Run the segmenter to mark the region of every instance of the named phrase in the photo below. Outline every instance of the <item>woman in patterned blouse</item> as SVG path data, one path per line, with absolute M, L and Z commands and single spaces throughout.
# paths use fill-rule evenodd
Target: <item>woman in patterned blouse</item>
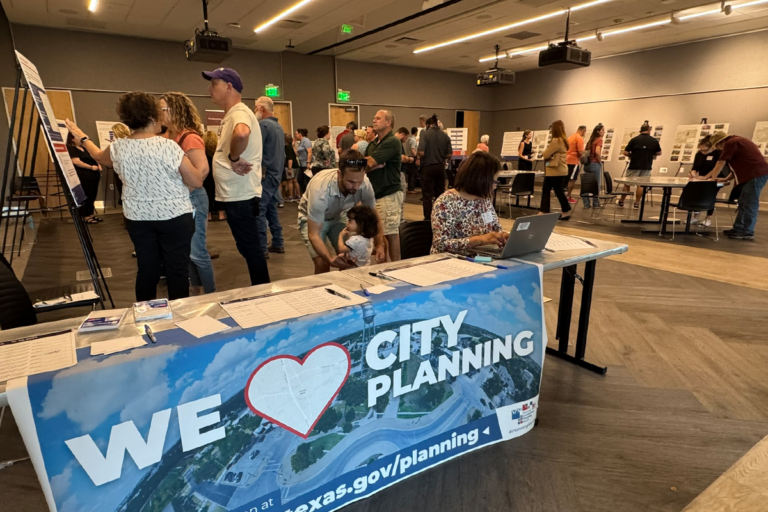
M 435 201 L 431 219 L 433 234 L 432 254 L 447 252 L 465 254 L 474 254 L 473 249 L 479 246 L 493 244 L 503 247 L 509 235 L 503 232 L 492 202 L 493 192 L 496 186 L 496 175 L 499 171 L 500 163 L 493 155 L 483 152 L 473 154 L 462 163 L 458 170 L 455 180 L 455 188 L 446 192 Z
M 326 124 L 317 128 L 317 139 L 312 144 L 311 156 L 312 160 L 310 165 L 313 175 L 325 169 L 333 168 L 337 167 L 335 150 L 329 144 L 330 136 L 330 129 Z

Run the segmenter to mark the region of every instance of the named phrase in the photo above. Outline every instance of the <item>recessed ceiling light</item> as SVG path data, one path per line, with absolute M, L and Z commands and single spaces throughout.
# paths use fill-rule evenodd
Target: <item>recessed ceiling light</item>
M 240 29 L 241 27 L 242 26 L 238 23 L 234 22 L 233 23 L 229 23 L 228 26 L 231 28 Z

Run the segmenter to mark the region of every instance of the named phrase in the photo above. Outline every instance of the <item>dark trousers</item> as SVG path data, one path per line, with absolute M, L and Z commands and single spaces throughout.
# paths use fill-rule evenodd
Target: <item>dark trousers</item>
M 79 209 L 82 217 L 88 217 L 94 214 L 95 209 L 94 204 L 98 194 L 98 190 L 100 179 L 100 171 L 82 170 L 76 168 L 77 174 L 86 197 Z
M 305 193 L 309 179 L 305 174 L 306 166 L 297 168 L 295 171 L 296 173 L 296 178 L 300 188 L 300 191 L 302 195 Z
M 422 166 L 421 175 L 420 179 L 421 183 L 424 220 L 431 220 L 432 209 L 434 200 L 445 192 L 445 186 L 446 174 L 444 164 L 432 164 Z
M 140 221 L 125 219 L 125 223 L 136 252 L 138 267 L 135 289 L 137 302 L 155 299 L 157 295 L 157 286 L 161 273 L 161 265 L 164 265 L 169 297 L 171 300 L 189 297 L 189 271 L 191 242 L 195 227 L 192 213 L 188 213 L 169 220 L 157 221 Z
M 553 190 L 560 204 L 563 215 L 571 210 L 570 205 L 564 192 L 564 185 L 567 185 L 570 176 L 545 176 L 542 187 L 542 195 L 540 207 L 540 212 L 545 213 L 550 213 L 550 192 Z
M 252 285 L 269 283 L 270 279 L 265 256 L 260 244 L 258 227 L 260 207 L 260 198 L 255 197 L 249 200 L 230 202 L 220 202 L 225 213 L 238 250 L 245 259 L 247 264 Z
M 415 164 L 403 164 L 404 170 L 406 174 L 407 178 L 407 191 L 414 191 L 417 185 L 419 177 L 419 167 Z

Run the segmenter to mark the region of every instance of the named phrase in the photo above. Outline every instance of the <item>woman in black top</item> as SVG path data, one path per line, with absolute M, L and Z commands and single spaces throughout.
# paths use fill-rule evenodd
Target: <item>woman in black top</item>
M 95 215 L 94 201 L 96 200 L 101 173 L 101 167 L 80 144 L 79 140 L 75 139 L 71 132 L 69 133 L 66 142 L 68 153 L 74 165 L 80 182 L 86 197 L 79 209 L 81 215 L 86 223 L 92 224 L 103 221 Z
M 712 147 L 710 141 L 710 136 L 706 136 L 699 142 L 698 149 L 693 162 L 691 173 L 691 178 L 706 176 L 713 170 L 720 158 L 721 151 L 716 149 L 711 151 Z M 714 213 L 714 209 L 707 212 L 707 217 L 702 221 L 698 221 L 699 216 L 699 212 L 695 212 L 695 217 L 700 224 L 707 227 L 711 226 L 712 222 L 711 217 Z M 730 173 L 730 168 L 726 165 L 718 177 L 722 178 L 727 177 Z M 737 198 L 740 191 L 735 192 Z M 734 187 L 740 187 L 739 184 Z
M 285 133 L 285 170 L 282 181 L 284 197 L 289 201 L 299 201 L 301 198 L 300 188 L 297 179 L 297 173 L 299 165 L 296 153 L 293 147 L 293 140 L 290 134 Z
M 523 139 L 520 143 L 518 150 L 519 161 L 518 162 L 518 170 L 525 171 L 529 171 L 533 169 L 532 160 L 532 130 L 526 130 L 523 135 Z

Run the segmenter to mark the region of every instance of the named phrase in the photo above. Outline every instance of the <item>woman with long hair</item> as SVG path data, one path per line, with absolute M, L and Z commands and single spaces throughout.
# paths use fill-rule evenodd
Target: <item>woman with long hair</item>
M 283 194 L 289 201 L 294 202 L 299 201 L 301 197 L 299 185 L 297 181 L 297 172 L 299 167 L 295 150 L 293 148 L 293 139 L 289 133 L 285 133 L 285 171 L 282 183 L 284 189 Z
M 532 140 L 533 132 L 530 130 L 525 130 L 523 134 L 523 138 L 520 143 L 518 149 L 518 170 L 523 171 L 531 171 L 533 168 L 533 162 L 532 152 L 533 154 Z
M 545 176 L 542 188 L 542 195 L 540 209 L 540 213 L 550 213 L 550 193 L 553 189 L 561 207 L 560 220 L 570 220 L 571 208 L 564 191 L 567 185 L 568 175 L 568 170 L 566 162 L 566 156 L 568 149 L 568 143 L 564 123 L 559 120 L 552 123 L 551 129 L 552 139 L 542 155 L 545 162 Z
M 167 92 L 161 96 L 159 103 L 162 111 L 161 121 L 167 129 L 166 136 L 178 144 L 201 176 L 205 177 L 211 172 L 206 155 L 202 129 L 202 123 L 197 110 L 193 103 L 185 94 L 177 92 Z M 209 207 L 209 200 L 205 187 L 195 188 L 189 186 L 189 196 L 194 209 L 195 230 L 191 243 L 190 265 L 189 272 L 193 295 L 215 292 L 216 288 L 212 261 L 206 245 L 207 239 L 206 232 Z
M 209 172 L 204 181 L 204 188 L 208 197 L 208 220 L 210 220 L 214 214 L 218 214 L 218 220 L 222 221 L 226 219 L 224 210 L 219 210 L 217 201 L 215 199 L 215 181 L 213 172 Z M 209 169 L 212 169 L 213 160 L 218 144 L 218 136 L 214 131 L 208 130 L 203 137 L 205 148 L 206 157 L 209 165 Z
M 326 125 L 322 125 L 317 128 L 316 132 L 318 138 L 312 143 L 311 160 L 309 167 L 314 175 L 325 169 L 334 168 L 337 166 L 335 152 L 329 143 L 330 137 L 330 128 Z
M 155 299 L 162 266 L 164 262 L 169 299 L 189 297 L 189 267 L 192 236 L 195 228 L 188 187 L 197 188 L 202 186 L 204 177 L 176 143 L 158 136 L 162 130 L 161 121 L 162 112 L 156 98 L 144 92 L 132 92 L 123 95 L 118 99 L 117 111 L 119 118 L 132 131 L 129 137 L 117 140 L 102 151 L 70 120 L 65 121 L 69 130 L 101 165 L 113 167 L 124 183 L 123 206 L 127 229 L 137 254 L 138 270 L 135 289 L 137 302 Z
M 79 141 L 71 132 L 67 135 L 66 146 L 69 154 L 86 197 L 82 204 L 78 209 L 85 223 L 94 224 L 103 221 L 95 215 L 95 209 L 94 204 L 98 194 L 98 190 L 101 174 L 101 166 L 92 157 Z
M 598 185 L 598 190 L 600 190 L 602 178 L 602 156 L 603 137 L 605 133 L 605 129 L 602 123 L 599 123 L 593 130 L 591 135 L 585 147 L 585 151 L 589 151 L 589 162 L 585 168 L 585 171 L 594 175 Z M 591 206 L 596 208 L 600 206 L 598 197 L 593 197 Z M 583 197 L 584 208 L 590 208 L 590 202 L 588 196 Z M 623 206 L 623 202 L 620 201 L 620 206 Z

